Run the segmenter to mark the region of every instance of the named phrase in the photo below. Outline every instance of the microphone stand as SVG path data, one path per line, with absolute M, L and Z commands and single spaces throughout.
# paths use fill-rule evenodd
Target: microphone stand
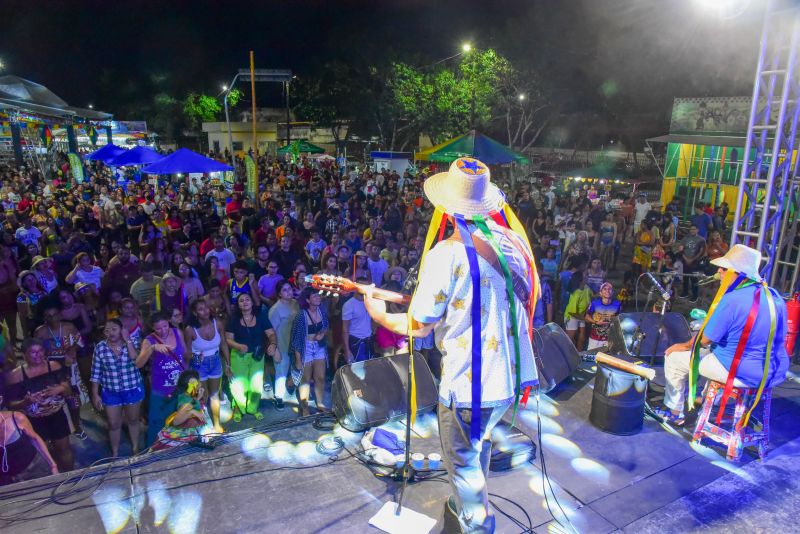
M 411 424 L 412 416 L 411 412 L 412 398 L 412 390 L 411 386 L 412 380 L 412 365 L 414 356 L 413 346 L 409 346 L 409 356 L 407 382 L 407 402 L 406 409 L 407 413 L 406 417 L 405 444 L 405 456 L 402 477 L 403 481 L 397 503 L 397 507 L 395 511 L 395 515 L 400 516 L 402 509 L 402 504 L 405 491 L 409 479 L 412 475 L 412 471 L 410 465 L 410 458 Z

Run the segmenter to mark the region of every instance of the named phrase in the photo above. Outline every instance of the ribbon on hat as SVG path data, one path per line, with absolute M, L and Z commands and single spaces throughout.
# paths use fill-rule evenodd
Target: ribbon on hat
M 768 338 L 765 356 L 764 368 L 762 378 L 751 406 L 745 414 L 740 420 L 737 426 L 737 430 L 747 425 L 752 412 L 759 402 L 764 389 L 769 378 L 769 372 L 774 346 L 775 333 L 777 326 L 777 316 L 773 292 L 774 290 L 767 285 L 766 281 L 762 281 L 762 285 L 759 291 L 764 291 L 766 296 L 770 318 L 770 330 Z
M 470 434 L 471 440 L 481 440 L 481 432 L 482 356 L 481 344 L 481 307 L 480 272 L 477 255 L 470 230 L 463 216 L 459 214 L 454 214 L 455 223 L 466 251 L 472 285 L 471 322 L 471 353 L 472 359 L 471 364 L 472 378 L 471 382 L 472 404 L 471 408 L 472 414 L 470 426 L 471 430 Z
M 758 404 L 769 379 L 771 362 L 774 346 L 774 339 L 777 326 L 777 314 L 774 299 L 774 290 L 767 285 L 766 281 L 757 282 L 732 270 L 727 270 L 723 276 L 719 289 L 712 303 L 707 316 L 693 344 L 690 359 L 689 392 L 687 399 L 689 411 L 693 409 L 696 392 L 696 382 L 699 375 L 699 369 L 700 359 L 699 354 L 702 336 L 706 326 L 716 309 L 723 296 L 733 291 L 761 283 L 755 292 L 753 301 L 733 358 L 720 402 L 716 420 L 716 424 L 721 424 L 727 402 L 731 395 L 738 368 L 749 340 L 760 309 L 760 302 L 762 293 L 767 303 L 770 320 L 770 329 L 768 337 L 762 377 L 751 405 L 737 424 L 736 430 L 746 426 L 753 411 Z
M 417 408 L 417 392 L 414 362 L 414 345 L 412 308 L 410 305 L 407 310 L 408 337 L 409 339 L 409 359 L 410 373 L 411 377 L 409 386 L 410 390 L 410 403 L 411 425 L 415 424 Z M 440 236 L 444 231 L 447 220 L 444 211 L 440 208 L 436 206 L 426 236 L 420 260 L 419 272 L 422 272 L 427 253 L 431 247 L 435 238 L 438 228 Z M 411 302 L 413 302 L 416 291 L 416 286 L 412 294 Z M 353 272 L 355 273 L 355 262 Z
M 483 217 L 475 215 L 473 220 L 478 229 L 482 232 L 496 254 L 503 273 L 506 289 L 507 298 L 509 302 L 515 353 L 515 396 L 513 413 L 511 422 L 511 426 L 515 425 L 518 408 L 520 400 L 521 380 L 521 363 L 519 333 L 519 327 L 517 319 L 516 301 L 514 291 L 511 272 L 508 263 L 497 242 L 487 225 Z M 473 323 L 473 330 L 476 328 Z
M 689 411 L 694 410 L 694 401 L 696 394 L 697 381 L 699 376 L 699 369 L 700 359 L 699 355 L 703 334 L 710 318 L 715 311 L 720 301 L 724 295 L 735 288 L 737 284 L 744 280 L 744 277 L 739 277 L 735 271 L 727 270 L 722 277 L 719 288 L 709 308 L 708 313 L 701 326 L 693 342 L 690 353 L 689 372 L 689 393 L 687 397 L 687 406 Z

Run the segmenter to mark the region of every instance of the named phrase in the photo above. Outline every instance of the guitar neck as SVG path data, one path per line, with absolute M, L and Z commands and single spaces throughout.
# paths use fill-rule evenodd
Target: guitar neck
M 379 288 L 370 288 L 372 293 L 373 297 L 385 301 L 403 305 L 408 305 L 411 300 L 411 296 Z M 362 294 L 366 294 L 366 290 L 369 286 L 362 284 L 356 284 L 355 285 L 357 291 Z

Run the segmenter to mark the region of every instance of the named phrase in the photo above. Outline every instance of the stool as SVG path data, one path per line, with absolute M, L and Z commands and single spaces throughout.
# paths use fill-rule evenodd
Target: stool
M 752 445 L 758 446 L 758 453 L 761 460 L 765 459 L 769 442 L 769 426 L 771 399 L 771 388 L 763 390 L 760 402 L 762 409 L 763 427 L 761 431 L 755 431 L 749 428 L 745 427 L 737 431 L 736 426 L 746 412 L 750 400 L 754 398 L 757 392 L 757 388 L 747 388 L 733 387 L 731 393 L 730 400 L 735 401 L 734 413 L 732 418 L 723 416 L 721 426 L 715 424 L 716 417 L 710 416 L 717 394 L 724 392 L 725 384 L 709 380 L 703 405 L 698 417 L 693 437 L 693 442 L 699 442 L 703 437 L 707 437 L 717 442 L 727 446 L 727 460 L 732 461 L 740 460 L 744 448 Z M 722 427 L 730 423 L 730 431 Z

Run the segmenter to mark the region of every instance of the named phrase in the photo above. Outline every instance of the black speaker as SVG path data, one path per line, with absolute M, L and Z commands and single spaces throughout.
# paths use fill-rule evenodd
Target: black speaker
M 633 313 L 622 313 L 614 318 L 609 328 L 608 347 L 607 353 L 636 357 L 637 353 L 637 343 L 641 343 L 638 349 L 638 358 L 663 358 L 665 349 L 673 344 L 688 341 L 691 337 L 691 332 L 688 324 L 684 316 L 676 312 L 668 312 L 664 314 L 662 323 L 660 314 L 652 312 L 637 312 Z M 659 324 L 663 325 L 659 336 Z
M 332 387 L 332 402 L 334 414 L 341 425 L 352 432 L 359 432 L 384 423 L 401 419 L 406 416 L 408 367 L 410 357 L 406 354 L 392 356 L 380 357 L 347 365 L 338 369 L 334 377 Z M 414 353 L 414 368 L 417 396 L 417 414 L 433 410 L 438 402 L 438 392 L 430 370 L 423 356 L 418 353 Z
M 534 330 L 533 347 L 542 392 L 550 391 L 572 374 L 579 366 L 582 360 L 580 355 L 570 339 L 561 327 L 554 323 L 549 323 L 539 328 Z

